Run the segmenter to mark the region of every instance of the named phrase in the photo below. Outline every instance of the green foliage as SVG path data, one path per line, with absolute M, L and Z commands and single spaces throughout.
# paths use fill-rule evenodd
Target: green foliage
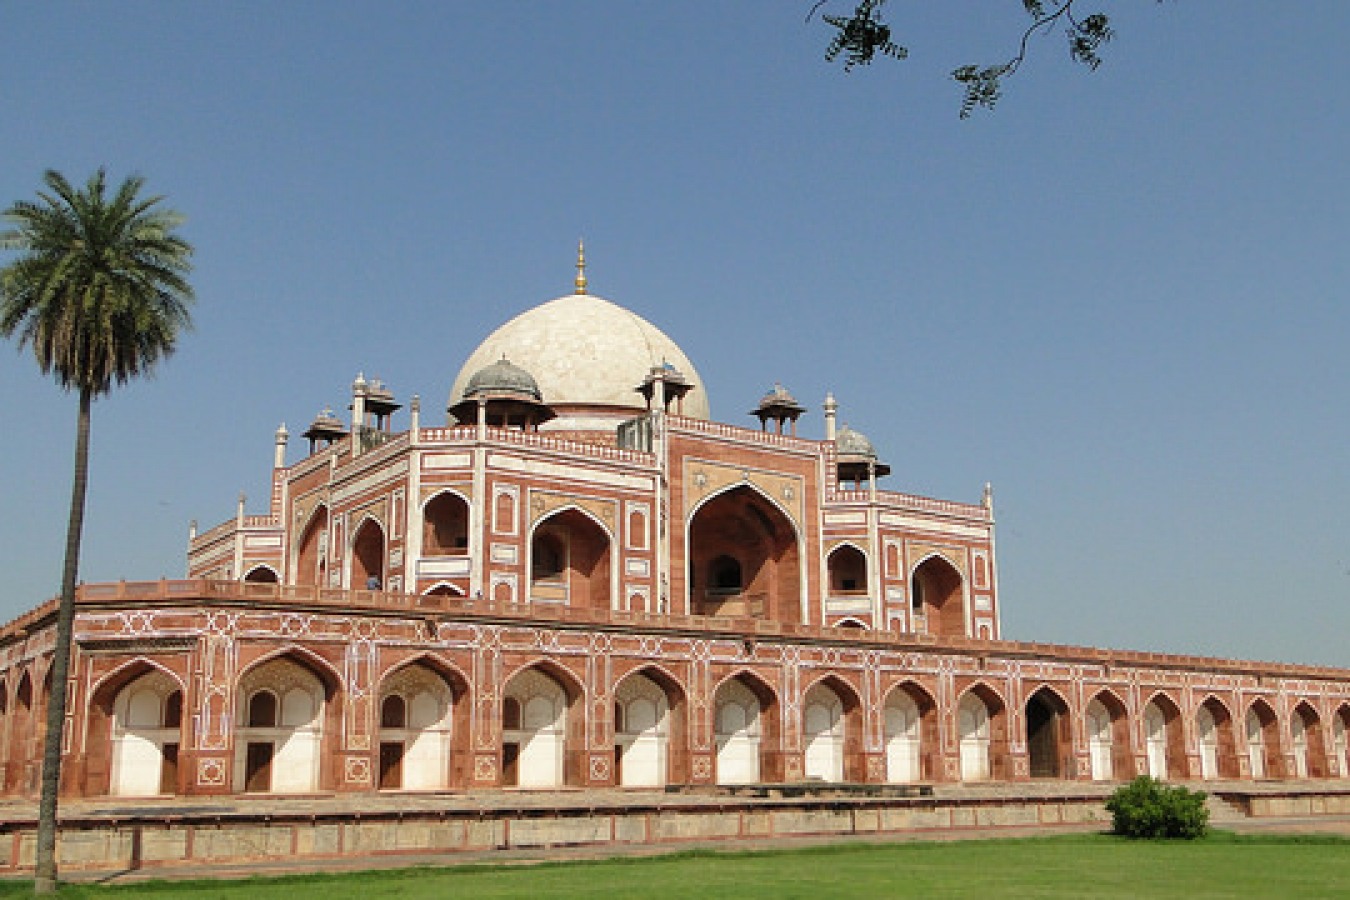
M 964 88 L 960 116 L 967 119 L 976 108 L 993 109 L 1002 94 L 1002 80 L 1015 72 L 1026 57 L 1031 37 L 1061 30 L 1067 39 L 1070 59 L 1095 71 L 1102 63 L 1100 49 L 1115 36 L 1106 14 L 1094 13 L 1079 17 L 1074 6 L 1081 0 L 1022 0 L 1022 5 L 1032 21 L 1023 33 L 1016 54 L 1006 62 L 992 65 L 964 65 L 953 70 L 952 77 Z M 892 42 L 892 30 L 883 17 L 882 8 L 888 0 L 855 0 L 856 4 L 849 15 L 822 14 L 821 19 L 836 30 L 826 49 L 825 59 L 831 62 L 841 58 L 846 71 L 858 65 L 868 65 L 879 55 L 902 59 L 908 56 L 907 49 Z M 817 0 L 807 14 L 808 22 L 829 0 Z
M 829 14 L 823 15 L 822 19 L 837 30 L 828 47 L 825 56 L 826 60 L 832 62 L 842 55 L 844 59 L 844 68 L 847 72 L 856 65 L 869 65 L 878 53 L 897 59 L 905 59 L 908 54 L 907 48 L 896 45 L 891 39 L 891 30 L 881 19 L 879 9 L 887 0 L 861 0 L 851 15 L 847 17 Z
M 1205 803 L 1206 793 L 1197 791 L 1193 792 L 1182 786 L 1169 787 L 1147 776 L 1142 776 L 1113 793 L 1105 807 L 1113 814 L 1113 829 L 1116 834 L 1133 838 L 1174 838 L 1195 839 L 1207 834 L 1209 813 Z
M 18 250 L 19 256 L 0 270 L 0 336 L 18 335 L 20 346 L 30 346 L 42 371 L 53 375 L 62 387 L 98 395 L 147 371 L 172 352 L 179 332 L 190 326 L 189 306 L 194 296 L 186 280 L 193 248 L 175 232 L 183 218 L 160 205 L 162 198 L 140 196 L 143 178 L 129 177 L 110 195 L 104 170 L 99 169 L 82 189 L 72 186 L 59 172 L 47 171 L 37 201 L 19 201 L 0 213 L 11 227 L 0 235 L 0 249 Z

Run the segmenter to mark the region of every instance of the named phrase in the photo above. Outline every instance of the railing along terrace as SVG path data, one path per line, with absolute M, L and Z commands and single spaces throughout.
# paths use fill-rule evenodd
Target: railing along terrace
M 653 454 L 553 436 L 546 433 L 487 427 L 485 431 L 485 443 L 505 444 L 601 460 L 622 462 L 647 467 L 654 464 L 655 458 Z M 419 429 L 418 444 L 474 444 L 478 438 L 474 427 L 457 427 L 453 428 Z
M 876 498 L 878 507 L 907 511 L 926 512 L 987 521 L 991 518 L 989 510 L 982 505 L 961 503 L 920 496 L 888 491 L 877 491 Z M 867 504 L 871 502 L 871 493 L 867 490 L 852 490 L 837 489 L 827 493 L 826 499 L 830 502 Z
M 342 613 L 399 613 L 445 620 L 483 621 L 696 634 L 743 643 L 760 639 L 800 643 L 874 647 L 892 651 L 967 656 L 984 663 L 991 659 L 1017 659 L 1076 664 L 1229 674 L 1260 678 L 1274 677 L 1340 682 L 1350 688 L 1350 669 L 1041 643 L 992 640 L 776 622 L 748 616 L 704 616 L 575 607 L 558 604 L 498 603 L 489 599 L 442 595 L 424 595 L 200 579 L 82 584 L 77 595 L 77 607 L 90 610 L 127 605 L 144 612 L 157 603 L 176 608 L 220 603 L 303 608 L 316 611 L 331 610 Z M 19 640 L 54 625 L 57 601 L 53 599 L 0 628 L 0 643 Z
M 822 442 L 799 437 L 704 420 L 672 415 L 668 417 L 669 429 L 672 433 L 682 432 L 700 434 L 752 443 L 757 443 L 805 453 L 818 453 Z

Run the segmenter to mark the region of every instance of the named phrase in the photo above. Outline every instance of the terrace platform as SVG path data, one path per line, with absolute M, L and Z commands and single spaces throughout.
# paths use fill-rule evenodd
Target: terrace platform
M 62 802 L 59 847 L 62 878 L 70 880 L 122 880 L 138 878 L 227 877 L 302 870 L 645 854 L 700 847 L 751 849 L 844 840 L 955 839 L 1101 830 L 1110 819 L 1103 805 L 1115 785 L 1050 782 L 1009 784 L 885 786 L 799 783 L 718 789 L 511 791 L 456 793 L 231 797 L 211 800 L 106 798 Z M 1224 782 L 1189 785 L 1209 793 L 1213 825 L 1231 830 L 1350 833 L 1350 782 Z M 10 802 L 0 806 L 0 875 L 31 877 L 37 804 Z

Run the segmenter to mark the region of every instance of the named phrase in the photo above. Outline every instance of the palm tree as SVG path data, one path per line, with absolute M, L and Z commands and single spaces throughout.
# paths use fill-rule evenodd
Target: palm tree
M 59 172 L 47 170 L 37 202 L 17 202 L 2 213 L 11 228 L 0 235 L 0 248 L 18 251 L 18 257 L 0 271 L 0 333 L 30 347 L 43 374 L 54 374 L 59 386 L 79 395 L 74 474 L 45 735 L 36 866 L 36 893 L 53 893 L 56 885 L 56 816 L 75 594 L 86 489 L 91 400 L 136 376 L 149 373 L 156 362 L 172 353 L 178 334 L 190 326 L 189 308 L 194 295 L 184 276 L 190 271 L 191 245 L 174 233 L 183 218 L 160 205 L 163 197 L 140 198 L 143 178 L 129 177 L 109 198 L 104 170 L 98 170 L 81 190 L 73 188 Z

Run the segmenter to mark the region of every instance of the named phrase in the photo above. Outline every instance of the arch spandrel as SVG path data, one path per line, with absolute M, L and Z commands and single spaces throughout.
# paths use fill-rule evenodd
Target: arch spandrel
M 967 553 L 963 548 L 920 542 L 909 542 L 907 546 L 908 555 L 911 562 L 908 568 L 908 574 L 911 579 L 915 571 L 927 561 L 934 558 L 940 559 L 953 567 L 961 577 L 963 583 L 969 581 L 969 574 L 967 564 Z
M 529 525 L 530 530 L 537 528 L 542 522 L 568 509 L 574 509 L 595 521 L 604 531 L 611 544 L 617 546 L 615 538 L 618 501 L 582 495 L 562 494 L 534 489 L 528 491 Z
M 292 533 L 298 535 L 306 530 L 311 519 L 320 507 L 329 508 L 329 492 L 326 486 L 311 491 L 292 500 Z
M 691 519 L 701 505 L 709 499 L 731 488 L 741 485 L 751 486 L 780 508 L 789 518 L 800 534 L 806 519 L 804 509 L 805 491 L 801 476 L 774 473 L 686 457 L 683 461 L 686 518 Z
M 449 493 L 457 495 L 467 504 L 472 506 L 473 486 L 469 483 L 424 483 L 420 489 L 418 503 L 418 510 L 424 509 L 427 503 L 441 494 Z

